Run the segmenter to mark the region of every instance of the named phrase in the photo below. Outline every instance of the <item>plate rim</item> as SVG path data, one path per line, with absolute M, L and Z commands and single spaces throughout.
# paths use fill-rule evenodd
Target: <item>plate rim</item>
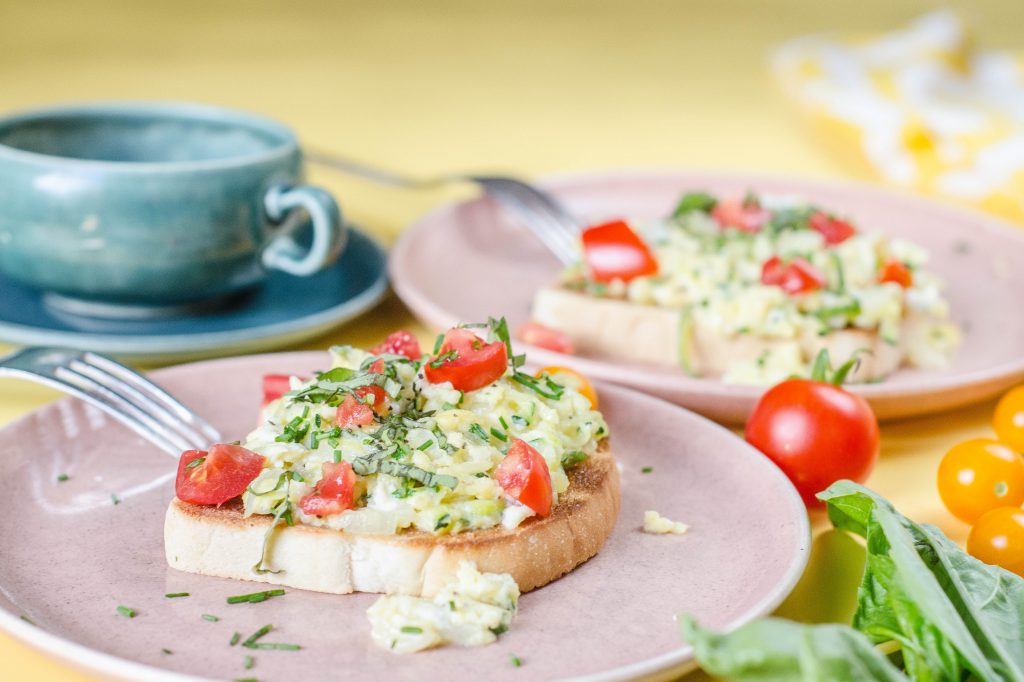
M 675 167 L 613 167 L 609 168 L 559 172 L 539 176 L 536 181 L 537 186 L 556 191 L 570 189 L 580 185 L 619 177 L 634 180 L 658 178 L 741 180 L 755 185 L 762 182 L 791 183 L 824 190 L 850 190 L 866 193 L 888 202 L 908 204 L 923 211 L 954 214 L 964 222 L 975 222 L 975 228 L 1017 241 L 1024 250 L 1024 230 L 1010 222 L 977 209 L 950 203 L 895 187 L 859 181 L 815 178 L 790 174 L 753 171 Z M 866 399 L 912 398 L 936 392 L 978 387 L 1003 381 L 1012 382 L 1024 377 L 1024 353 L 1019 358 L 986 368 L 915 380 L 894 390 L 891 383 L 853 384 L 848 387 Z M 392 248 L 388 260 L 388 272 L 394 291 L 418 318 L 440 328 L 460 322 L 439 304 L 417 291 L 406 279 L 395 263 L 407 255 L 415 235 L 422 231 L 425 223 L 457 208 L 486 198 L 482 196 L 477 198 L 447 201 L 422 214 L 402 231 Z M 768 388 L 724 383 L 716 380 L 673 373 L 672 382 L 681 389 L 711 397 L 756 399 Z M 533 356 L 552 362 L 565 361 L 566 356 L 520 342 Z M 576 358 L 584 364 L 613 365 L 608 361 L 591 358 Z M 968 403 L 979 402 L 996 394 L 990 391 Z M 630 365 L 644 370 L 642 365 Z
M 773 611 L 791 594 L 805 571 L 811 553 L 812 539 L 809 514 L 796 489 L 778 466 L 729 429 L 687 408 L 625 386 L 598 382 L 597 387 L 623 393 L 631 400 L 664 403 L 668 408 L 682 411 L 702 426 L 736 439 L 738 447 L 733 455 L 759 461 L 785 492 L 794 513 L 798 543 L 789 564 L 780 581 L 758 602 L 730 624 L 730 629 L 739 627 Z M 47 631 L 0 606 L 0 630 L 55 660 L 91 674 L 112 675 L 125 680 L 153 680 L 157 682 L 216 682 L 213 678 L 203 677 L 160 668 L 99 651 Z M 680 647 L 655 657 L 609 670 L 570 678 L 562 678 L 562 682 L 617 682 L 670 671 L 682 673 L 697 667 L 692 647 L 680 638 Z M 206 359 L 158 369 L 148 374 L 158 381 L 163 376 L 187 368 L 244 362 L 260 362 L 274 358 L 312 359 L 323 355 L 323 351 L 284 351 Z M 77 398 L 65 397 L 50 402 L 0 427 L 0 431 L 15 429 L 39 411 Z
M 54 345 L 72 347 L 83 346 L 95 351 L 132 359 L 149 358 L 195 358 L 199 354 L 212 352 L 220 354 L 264 348 L 271 343 L 281 343 L 311 336 L 349 321 L 373 308 L 387 295 L 389 284 L 388 253 L 377 238 L 364 231 L 351 228 L 365 239 L 384 263 L 370 284 L 353 296 L 337 304 L 316 312 L 296 318 L 246 328 L 187 334 L 141 334 L 119 335 L 61 330 L 44 330 L 34 326 L 0 321 L 0 341 L 14 345 Z

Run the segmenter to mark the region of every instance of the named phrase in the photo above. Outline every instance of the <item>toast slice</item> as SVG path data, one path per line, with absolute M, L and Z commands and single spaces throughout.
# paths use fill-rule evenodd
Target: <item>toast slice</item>
M 613 529 L 620 507 L 620 488 L 618 468 L 605 439 L 595 455 L 567 470 L 570 485 L 548 517 L 530 517 L 513 530 L 499 527 L 445 536 L 418 531 L 389 535 L 357 534 L 309 525 L 279 526 L 273 533 L 266 564 L 279 573 L 254 573 L 272 518 L 263 514 L 244 517 L 239 499 L 218 507 L 195 505 L 173 499 L 165 516 L 165 552 L 170 567 L 183 571 L 337 594 L 357 592 L 398 593 L 431 597 L 452 578 L 461 560 L 474 561 L 481 572 L 510 573 L 524 592 L 543 586 L 568 572 L 597 553 Z
M 658 366 L 680 367 L 693 376 L 720 378 L 735 363 L 755 363 L 761 354 L 790 342 L 761 338 L 754 335 L 727 336 L 716 330 L 691 323 L 685 311 L 596 297 L 554 286 L 540 289 L 534 297 L 532 320 L 568 333 L 579 352 L 608 359 Z M 837 330 L 823 336 L 812 334 L 798 340 L 804 358 L 813 359 L 821 349 L 828 349 L 831 359 L 840 363 L 861 350 L 859 366 L 846 379 L 850 382 L 869 382 L 884 378 L 900 367 L 906 357 L 912 358 L 919 367 L 925 365 L 908 346 L 920 341 L 921 330 L 928 328 L 927 319 L 913 313 L 904 319 L 900 345 L 888 344 L 875 330 L 853 329 Z

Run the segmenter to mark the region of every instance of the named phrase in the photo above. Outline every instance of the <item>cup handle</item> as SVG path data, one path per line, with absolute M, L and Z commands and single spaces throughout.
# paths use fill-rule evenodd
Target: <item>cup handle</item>
M 269 188 L 264 197 L 264 207 L 269 221 L 284 226 L 268 243 L 262 252 L 262 263 L 266 268 L 279 270 L 295 276 L 309 276 L 323 269 L 335 261 L 347 243 L 348 229 L 342 218 L 341 211 L 332 196 L 322 188 L 305 185 L 295 186 L 277 185 Z M 306 252 L 292 239 L 291 232 L 301 223 L 299 209 L 305 209 L 312 223 L 313 233 L 312 244 Z

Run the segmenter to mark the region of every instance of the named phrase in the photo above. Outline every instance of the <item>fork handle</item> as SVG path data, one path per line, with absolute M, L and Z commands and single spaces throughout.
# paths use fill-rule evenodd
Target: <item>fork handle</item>
M 446 181 L 442 179 L 416 179 L 376 167 L 372 167 L 356 161 L 325 152 L 315 151 L 306 152 L 305 158 L 309 163 L 338 171 L 397 188 L 408 189 L 425 189 L 441 185 Z

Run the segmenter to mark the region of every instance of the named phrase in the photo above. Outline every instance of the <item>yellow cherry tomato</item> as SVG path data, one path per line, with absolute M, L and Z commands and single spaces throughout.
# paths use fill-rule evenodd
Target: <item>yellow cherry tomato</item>
M 1024 453 L 1024 384 L 1011 390 L 1003 396 L 997 405 L 994 416 L 993 425 L 998 439 L 1019 453 Z
M 989 511 L 980 517 L 970 532 L 967 543 L 968 553 L 983 562 L 999 566 L 1024 577 L 1024 511 L 1019 507 L 1001 507 Z
M 575 389 L 590 401 L 592 409 L 596 409 L 598 405 L 598 397 L 595 388 L 586 376 L 579 372 L 568 367 L 558 366 L 549 366 L 541 369 L 536 375 L 539 379 L 542 375 L 547 375 L 556 382 Z
M 977 438 L 957 444 L 943 457 L 938 470 L 938 489 L 941 499 L 952 514 L 968 523 L 973 523 L 981 516 L 992 509 L 1005 506 L 1020 506 L 1024 500 L 1024 460 L 1004 444 L 991 439 Z

